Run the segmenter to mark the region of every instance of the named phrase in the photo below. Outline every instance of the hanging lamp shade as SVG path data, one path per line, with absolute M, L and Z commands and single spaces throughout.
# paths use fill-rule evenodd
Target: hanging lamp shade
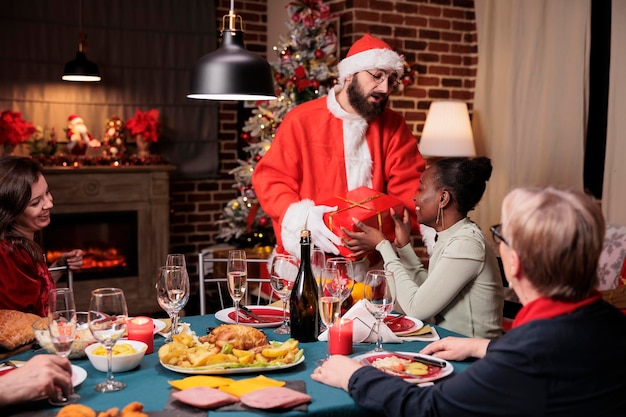
M 247 51 L 244 46 L 243 31 L 235 29 L 235 20 L 239 19 L 241 23 L 241 17 L 234 14 L 232 8 L 230 14 L 223 17 L 222 38 L 222 44 L 217 50 L 200 58 L 197 63 L 192 73 L 191 84 L 187 97 L 195 99 L 222 100 L 267 100 L 276 99 L 272 71 L 268 62 L 259 56 Z M 229 21 L 229 30 L 224 30 L 224 22 L 227 17 Z
M 76 55 L 76 59 L 66 62 L 62 79 L 66 81 L 76 81 L 89 82 L 100 81 L 101 79 L 97 64 L 94 63 L 88 60 L 85 54 L 79 50 Z

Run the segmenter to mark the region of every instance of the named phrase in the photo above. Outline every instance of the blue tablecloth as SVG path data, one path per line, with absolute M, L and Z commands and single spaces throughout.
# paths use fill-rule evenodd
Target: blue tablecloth
M 157 354 L 158 348 L 163 345 L 164 338 L 156 335 L 155 344 L 155 352 L 144 357 L 139 367 L 128 372 L 114 374 L 115 378 L 128 384 L 125 390 L 113 393 L 98 393 L 93 388 L 95 384 L 105 379 L 106 375 L 92 367 L 88 359 L 73 360 L 72 363 L 85 369 L 88 375 L 86 379 L 76 390 L 81 396 L 81 403 L 99 411 L 115 407 L 121 408 L 132 401 L 138 401 L 144 404 L 145 410 L 163 410 L 173 388 L 168 384 L 168 380 L 180 379 L 189 376 L 168 370 L 161 366 Z M 316 361 L 326 356 L 327 346 L 326 342 L 302 343 L 306 360 L 301 364 L 289 369 L 267 372 L 266 376 L 284 381 L 295 380 L 303 380 L 306 385 L 306 392 L 313 397 L 308 407 L 307 416 L 322 415 L 326 416 L 335 415 L 344 417 L 368 414 L 364 410 L 357 406 L 348 394 L 342 390 L 323 385 L 310 379 L 310 375 L 316 367 Z M 207 327 L 214 327 L 220 324 L 212 314 L 203 316 L 183 317 L 181 320 L 190 324 L 192 329 L 199 335 L 204 335 Z M 261 415 L 277 415 L 277 412 L 209 411 L 209 416 L 240 417 L 257 417 Z M 406 342 L 401 344 L 385 344 L 386 349 L 398 351 L 418 351 L 427 344 L 423 342 Z M 272 329 L 264 329 L 269 340 L 285 341 L 289 336 L 275 335 Z M 365 353 L 372 349 L 374 345 L 354 345 L 354 355 Z M 455 372 L 460 372 L 469 366 L 470 362 L 452 362 Z M 26 360 L 32 356 L 34 352 L 24 352 L 11 359 Z M 280 416 L 302 416 L 305 412 L 299 411 L 280 412 Z M 453 333 L 441 328 L 436 328 L 442 338 Z M 235 379 L 249 378 L 251 374 L 238 374 L 231 377 Z M 54 407 L 43 404 L 45 411 L 54 411 Z

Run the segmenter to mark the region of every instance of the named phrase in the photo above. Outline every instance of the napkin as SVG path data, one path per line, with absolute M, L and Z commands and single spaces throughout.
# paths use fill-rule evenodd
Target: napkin
M 426 324 L 423 327 L 416 331 L 407 334 L 403 334 L 400 338 L 404 341 L 418 341 L 429 342 L 441 339 L 434 327 Z
M 376 333 L 376 320 L 372 314 L 367 310 L 364 300 L 360 300 L 352 306 L 342 317 L 353 320 L 353 343 L 359 343 L 364 342 L 375 343 L 378 337 Z M 385 323 L 381 323 L 380 328 L 383 343 L 402 343 L 402 339 L 394 334 Z M 318 340 L 323 341 L 328 341 L 328 329 L 319 335 Z

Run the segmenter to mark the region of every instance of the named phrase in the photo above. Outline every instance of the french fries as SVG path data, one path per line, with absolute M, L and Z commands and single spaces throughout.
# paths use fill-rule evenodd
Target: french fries
M 231 345 L 226 345 L 221 348 L 209 343 L 201 343 L 188 334 L 173 335 L 173 341 L 162 346 L 158 352 L 159 358 L 163 364 L 186 368 L 199 368 L 204 367 L 219 368 L 258 367 L 282 365 L 292 363 L 300 359 L 303 353 L 299 346 L 298 341 L 294 339 L 289 339 L 283 343 L 273 342 L 268 345 L 248 350 L 233 349 Z

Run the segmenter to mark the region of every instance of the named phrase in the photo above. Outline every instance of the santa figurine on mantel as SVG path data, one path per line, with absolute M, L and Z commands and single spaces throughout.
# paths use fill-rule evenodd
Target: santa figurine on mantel
M 68 142 L 68 147 L 72 155 L 86 155 L 88 148 L 98 148 L 102 145 L 98 140 L 93 138 L 89 132 L 87 127 L 81 117 L 75 114 L 71 114 L 68 118 L 67 134 Z

